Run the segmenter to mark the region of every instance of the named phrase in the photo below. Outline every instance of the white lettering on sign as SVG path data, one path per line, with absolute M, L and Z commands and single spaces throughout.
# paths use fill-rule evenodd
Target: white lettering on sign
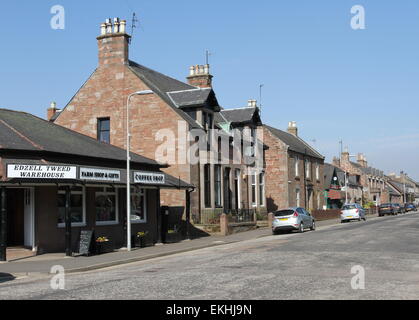
M 7 177 L 10 178 L 33 179 L 76 179 L 77 171 L 76 167 L 68 166 L 44 165 L 36 165 L 14 164 L 9 164 L 7 167 Z
M 120 181 L 121 177 L 120 171 L 114 170 L 95 169 L 91 168 L 80 168 L 80 180 L 85 180 L 106 181 Z
M 134 175 L 134 183 L 153 184 L 164 184 L 165 182 L 165 175 L 161 173 L 141 172 L 135 172 Z

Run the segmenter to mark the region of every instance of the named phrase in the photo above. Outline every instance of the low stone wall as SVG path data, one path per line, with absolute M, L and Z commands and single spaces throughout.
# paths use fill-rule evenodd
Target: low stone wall
M 315 220 L 320 221 L 335 219 L 339 219 L 341 214 L 341 210 L 339 209 L 333 209 L 329 210 L 313 210 L 311 213 Z
M 228 216 L 226 214 L 222 214 L 220 217 L 220 234 L 224 236 L 233 234 L 252 230 L 257 229 L 257 222 L 256 220 L 249 222 L 245 222 L 233 223 L 229 222 Z

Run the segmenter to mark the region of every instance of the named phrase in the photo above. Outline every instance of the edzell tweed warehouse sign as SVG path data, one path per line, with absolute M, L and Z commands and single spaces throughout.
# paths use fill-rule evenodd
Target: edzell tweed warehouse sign
M 77 168 L 72 166 L 41 165 L 25 165 L 9 164 L 7 168 L 7 177 L 10 178 L 36 179 L 76 179 L 77 173 Z

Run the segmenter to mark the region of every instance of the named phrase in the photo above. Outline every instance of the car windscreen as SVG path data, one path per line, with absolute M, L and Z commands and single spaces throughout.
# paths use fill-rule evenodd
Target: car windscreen
M 352 205 L 345 205 L 343 206 L 343 210 L 348 210 L 357 209 L 357 208 L 355 204 L 350 204 Z
M 387 207 L 391 207 L 391 204 L 389 203 L 385 204 L 380 205 L 381 208 Z
M 294 214 L 294 210 L 283 210 L 275 212 L 275 217 L 289 216 Z

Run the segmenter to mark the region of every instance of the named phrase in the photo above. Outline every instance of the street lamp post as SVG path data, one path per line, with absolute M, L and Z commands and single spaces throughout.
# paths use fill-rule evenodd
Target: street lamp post
M 141 91 L 135 92 L 129 95 L 127 99 L 126 110 L 127 115 L 126 116 L 126 126 L 127 156 L 127 171 L 126 176 L 127 182 L 126 180 L 127 196 L 127 250 L 131 252 L 131 193 L 130 170 L 130 139 L 131 137 L 129 129 L 129 105 L 131 97 L 135 95 L 141 95 L 150 94 L 154 93 L 150 90 L 145 90 Z

